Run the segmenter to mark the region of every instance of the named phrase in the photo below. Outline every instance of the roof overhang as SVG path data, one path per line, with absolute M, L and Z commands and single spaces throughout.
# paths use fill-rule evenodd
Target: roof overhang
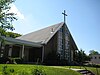
M 78 48 L 73 38 L 72 39 L 72 35 L 70 33 L 71 42 L 75 50 L 78 50 Z
M 29 46 L 36 47 L 41 47 L 43 46 L 39 43 L 31 42 L 23 40 L 13 38 L 9 37 L 6 37 L 2 36 L 2 37 L 5 41 L 6 43 L 11 44 L 16 44 Z

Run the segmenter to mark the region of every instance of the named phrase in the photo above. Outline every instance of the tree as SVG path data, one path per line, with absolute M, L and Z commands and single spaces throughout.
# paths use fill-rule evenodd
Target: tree
M 13 21 L 16 20 L 17 20 L 15 16 L 16 14 L 9 12 L 11 7 L 10 4 L 11 4 L 15 1 L 13 0 L 0 0 L 0 41 L 2 45 L 3 41 L 1 40 L 5 40 L 1 37 L 3 35 L 4 36 L 6 31 L 8 30 L 12 30 L 13 32 L 14 28 L 12 24 Z
M 20 36 L 22 35 L 17 33 L 11 32 L 5 31 L 5 30 L 1 28 L 0 31 L 1 35 L 4 36 L 15 38 Z
M 76 62 L 80 63 L 78 64 L 83 64 L 85 62 L 90 60 L 90 58 L 87 54 L 86 56 L 85 50 L 84 52 L 81 48 L 81 50 L 78 50 L 76 54 Z
M 0 35 L 4 36 L 6 33 L 6 31 L 4 29 L 0 27 Z
M 15 1 L 13 0 L 0 0 L 0 30 L 1 28 L 4 29 L 6 32 L 7 29 L 12 30 L 14 30 L 14 28 L 12 24 L 13 21 L 16 20 L 17 20 L 15 16 L 16 14 L 9 12 L 10 8 L 11 8 L 10 4 L 11 4 Z
M 13 21 L 18 19 L 15 17 L 16 14 L 9 12 L 11 7 L 10 3 L 11 4 L 15 1 L 13 0 L 0 0 L 0 39 L 2 45 L 2 40 L 4 40 L 1 36 L 2 34 L 4 36 L 6 32 L 6 30 L 12 30 L 13 32 L 14 28 L 12 24 Z
M 21 36 L 21 34 L 10 32 L 6 32 L 6 36 L 14 38 Z
M 0 36 L 0 51 L 4 50 L 3 49 L 4 41 L 4 37 L 3 39 L 2 34 L 4 36 L 5 35 L 7 30 L 12 30 L 13 32 L 14 28 L 12 24 L 13 21 L 18 19 L 14 16 L 17 15 L 15 13 L 11 13 L 10 11 L 11 5 L 9 4 L 11 4 L 15 1 L 13 0 L 0 0 L 0 31 L 1 29 Z
M 99 52 L 94 50 L 90 50 L 89 53 L 89 55 L 93 55 L 100 54 Z

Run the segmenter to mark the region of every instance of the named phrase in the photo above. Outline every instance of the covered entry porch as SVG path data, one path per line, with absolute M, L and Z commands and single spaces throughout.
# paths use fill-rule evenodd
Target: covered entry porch
M 41 62 L 42 60 L 42 47 L 33 47 L 22 45 L 11 45 L 13 46 L 9 48 L 11 49 L 8 50 L 8 56 L 12 58 L 19 58 L 23 59 L 24 63 L 27 63 L 38 62 L 36 61 Z
M 11 38 L 6 37 L 5 41 L 6 40 L 5 46 L 3 51 L 3 55 L 4 57 L 19 58 L 23 59 L 23 62 L 26 63 L 41 62 L 43 62 L 43 58 L 44 54 L 43 52 L 44 52 L 41 44 L 32 42 L 30 42 L 22 40 Z

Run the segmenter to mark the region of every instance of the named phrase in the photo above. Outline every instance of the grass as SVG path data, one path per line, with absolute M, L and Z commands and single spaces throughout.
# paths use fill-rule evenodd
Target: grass
M 45 72 L 46 73 L 46 75 L 82 75 L 77 72 L 73 71 L 69 69 L 64 68 L 64 67 L 60 68 L 59 67 L 53 67 L 53 66 L 42 66 L 42 65 L 26 65 L 24 64 L 22 65 L 22 64 L 17 64 L 16 66 L 15 64 L 0 64 L 0 72 L 2 72 L 2 68 L 3 66 L 7 66 L 8 68 L 7 69 L 9 70 L 9 69 L 14 69 L 15 70 L 13 75 L 21 75 L 22 72 L 25 72 L 26 74 L 22 74 L 22 75 L 31 75 L 32 70 L 36 69 L 37 68 L 37 69 L 40 69 L 43 70 L 43 72 Z M 2 75 L 2 73 L 0 75 Z M 19 74 L 20 73 L 20 74 Z
M 80 69 L 80 66 L 72 66 L 70 67 L 70 66 L 43 66 L 43 65 L 26 65 L 26 64 L 18 64 L 16 65 L 16 64 L 0 64 L 0 75 L 2 75 L 1 71 L 2 72 L 2 68 L 3 66 L 7 66 L 8 67 L 7 69 L 9 70 L 9 69 L 14 69 L 15 71 L 14 72 L 15 74 L 12 75 L 21 75 L 21 74 L 18 74 L 22 72 L 28 73 L 26 75 L 31 75 L 31 73 L 34 69 L 40 69 L 47 74 L 46 75 L 81 75 L 80 73 L 71 70 L 69 68 L 75 68 L 75 69 Z M 95 75 L 100 75 L 100 68 L 94 68 L 94 67 L 86 67 L 88 70 L 91 70 Z M 84 67 L 81 67 L 81 69 L 86 69 Z M 98 74 L 97 74 L 97 70 L 98 70 Z M 23 75 L 23 74 L 22 75 Z
M 100 68 L 90 67 L 86 67 L 87 70 L 89 70 L 95 74 L 96 75 L 100 75 Z M 76 66 L 66 66 L 66 68 L 70 68 L 81 69 L 79 68 L 84 69 L 85 69 L 84 67 Z M 97 73 L 97 71 L 98 71 L 98 72 Z
M 99 75 L 100 75 L 100 68 L 97 68 L 87 67 L 88 70 L 91 70 L 94 74 Z M 97 73 L 97 71 L 98 71 L 98 72 Z

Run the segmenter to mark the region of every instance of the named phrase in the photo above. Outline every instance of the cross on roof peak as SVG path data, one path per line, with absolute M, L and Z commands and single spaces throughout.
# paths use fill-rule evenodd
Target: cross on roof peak
M 64 16 L 64 23 L 66 23 L 66 16 L 68 16 L 66 13 L 65 9 L 63 13 L 62 13 Z

